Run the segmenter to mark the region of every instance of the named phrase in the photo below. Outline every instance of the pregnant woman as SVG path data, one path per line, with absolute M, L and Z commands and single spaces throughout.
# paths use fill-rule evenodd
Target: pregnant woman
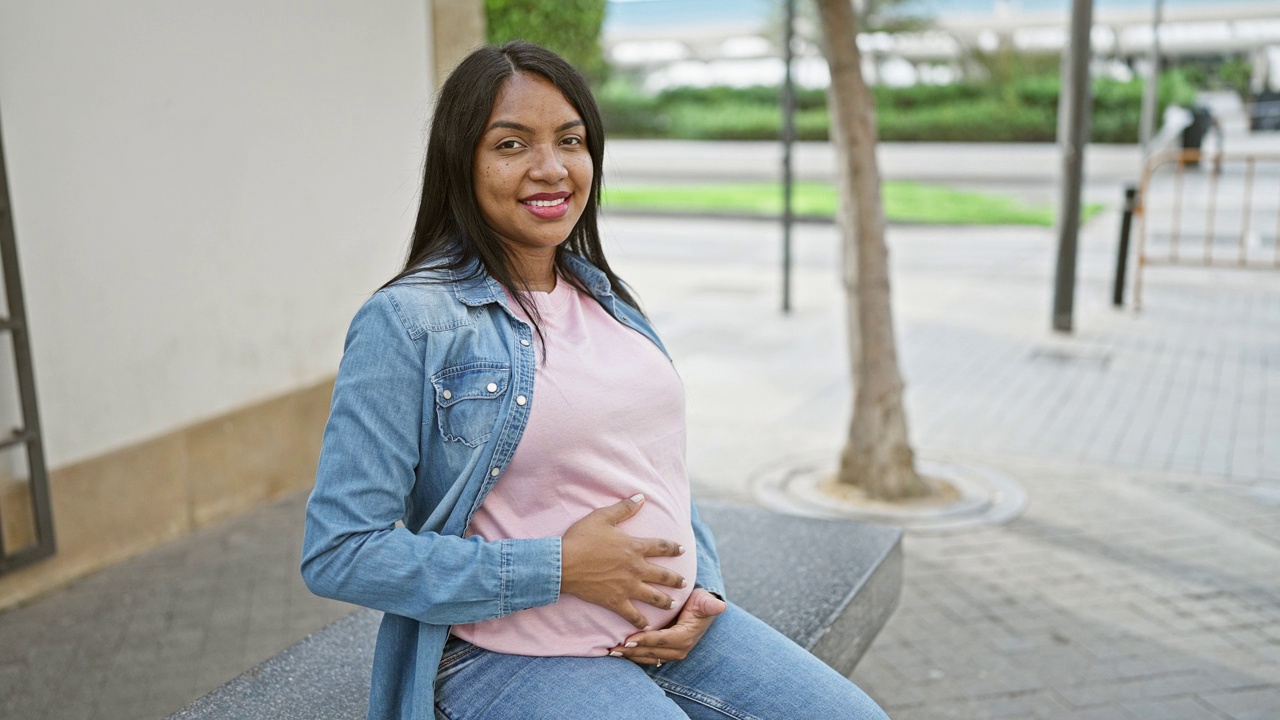
M 348 332 L 306 523 L 302 571 L 309 588 L 322 595 L 384 611 L 374 660 L 369 717 L 426 719 L 719 718 L 885 718 L 883 712 L 852 683 L 725 598 L 713 539 L 692 505 L 686 471 L 684 390 L 665 350 L 631 293 L 605 262 L 597 226 L 604 139 L 599 112 L 583 77 L 559 56 L 533 44 L 479 48 L 459 65 L 440 90 L 430 134 L 421 203 L 405 269 L 363 304 Z

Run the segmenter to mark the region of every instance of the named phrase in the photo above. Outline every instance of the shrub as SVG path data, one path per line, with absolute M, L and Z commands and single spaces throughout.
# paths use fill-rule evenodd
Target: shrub
M 601 81 L 607 74 L 608 67 L 604 60 L 599 40 L 606 10 L 606 0 L 485 0 L 486 36 L 489 43 L 500 44 L 513 39 L 521 39 L 541 45 L 558 53 L 588 76 Z
M 873 91 L 878 108 L 892 107 L 905 108 L 933 106 L 974 101 L 987 94 L 988 89 L 981 84 L 962 82 L 948 85 L 919 85 L 901 88 L 875 87 Z
M 1194 102 L 1196 94 L 1196 88 L 1181 71 L 1175 69 L 1160 74 L 1158 93 L 1161 111 L 1169 104 L 1174 104 L 1189 107 Z
M 779 106 L 781 100 L 780 88 L 776 86 L 756 86 L 741 88 L 722 86 L 713 86 L 708 88 L 685 87 L 668 89 L 658 94 L 655 99 L 659 105 L 666 107 L 684 104 L 702 104 L 737 103 Z M 796 88 L 797 109 L 808 109 L 825 107 L 825 89 Z
M 1241 58 L 1234 58 L 1224 62 L 1218 69 L 1216 81 L 1223 87 L 1233 90 L 1243 98 L 1251 95 L 1251 88 L 1252 66 L 1248 59 Z
M 673 106 L 667 111 L 674 137 L 685 139 L 760 140 L 778 139 L 781 129 L 781 116 L 778 107 L 755 104 L 738 103 L 709 106 L 687 103 Z M 799 110 L 796 115 L 797 140 L 825 140 L 827 136 L 828 120 L 825 108 Z
M 673 128 L 678 129 L 678 137 L 689 139 L 753 140 L 779 136 L 779 108 L 765 105 L 734 102 L 711 105 L 684 103 L 671 107 L 669 111 Z
M 1051 109 L 1056 112 L 1060 89 L 1060 79 L 1054 75 L 1040 75 L 1020 78 L 1012 82 L 1010 86 L 1014 101 L 1026 105 Z
M 1045 142 L 1053 140 L 1056 128 L 1054 114 L 1039 108 L 1017 105 L 1009 106 L 994 97 L 968 103 L 920 108 L 909 111 L 890 109 L 878 113 L 879 139 L 891 141 L 962 142 L 994 142 L 998 141 Z
M 1052 142 L 1056 136 L 1060 80 L 1055 74 L 1042 74 L 1016 78 L 1004 84 L 962 82 L 949 85 L 920 85 L 904 88 L 874 87 L 880 139 L 894 141 Z M 621 82 L 607 84 L 598 94 L 608 130 L 615 135 L 633 137 L 667 137 L 687 139 L 763 140 L 779 138 L 781 123 L 778 88 L 766 86 L 748 87 L 675 88 L 650 97 Z M 1143 88 L 1141 79 L 1124 82 L 1100 77 L 1093 84 L 1092 138 L 1093 142 L 1136 143 Z M 829 136 L 824 90 L 798 91 L 797 139 L 822 141 Z M 1194 88 L 1182 71 L 1175 69 L 1161 74 L 1159 113 L 1171 102 L 1188 106 L 1194 101 Z
M 1095 112 L 1092 118 L 1091 127 L 1091 138 L 1094 142 L 1109 143 L 1133 143 L 1138 140 L 1140 109 L 1140 105 L 1128 106 L 1107 112 Z
M 632 86 L 623 82 L 609 82 L 597 91 L 596 95 L 604 124 L 610 134 L 619 137 L 665 137 L 670 135 L 672 131 L 669 117 L 660 108 L 655 98 L 642 94 Z

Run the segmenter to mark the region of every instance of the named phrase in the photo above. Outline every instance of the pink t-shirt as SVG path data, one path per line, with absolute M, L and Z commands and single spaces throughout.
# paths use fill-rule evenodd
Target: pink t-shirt
M 656 629 L 670 625 L 692 591 L 697 568 L 690 514 L 690 491 L 685 466 L 686 432 L 683 386 L 669 360 L 648 338 L 616 321 L 596 301 L 560 278 L 552 293 L 533 293 L 546 343 L 544 363 L 540 344 L 529 421 L 510 465 L 477 512 L 467 533 L 491 540 L 559 536 L 588 513 L 641 492 L 647 498 L 639 513 L 617 526 L 634 537 L 667 539 L 684 545 L 686 553 L 676 558 L 649 558 L 650 562 L 671 568 L 687 580 L 686 588 L 657 587 L 676 600 L 675 609 L 662 610 L 641 602 L 634 603 Z M 541 656 L 602 656 L 637 629 L 615 613 L 565 593 L 555 604 L 518 611 L 502 618 L 452 627 L 453 634 L 486 649 L 502 653 Z

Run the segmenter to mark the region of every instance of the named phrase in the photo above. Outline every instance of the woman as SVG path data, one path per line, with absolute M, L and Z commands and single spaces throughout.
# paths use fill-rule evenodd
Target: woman
M 422 200 L 406 268 L 360 308 L 349 330 L 307 518 L 302 573 L 313 592 L 384 611 L 373 671 L 369 718 L 883 718 L 883 713 L 855 686 L 761 622 L 725 601 L 714 543 L 691 502 L 685 467 L 683 389 L 657 336 L 603 256 L 597 226 L 604 139 L 598 110 L 583 78 L 559 56 L 529 43 L 480 48 L 461 63 L 440 91 L 428 147 Z

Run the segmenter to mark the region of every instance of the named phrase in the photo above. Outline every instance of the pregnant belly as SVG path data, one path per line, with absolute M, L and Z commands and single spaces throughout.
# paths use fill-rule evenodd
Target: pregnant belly
M 501 618 L 465 625 L 454 626 L 453 634 L 488 650 L 504 653 L 537 656 L 602 656 L 638 630 L 615 612 L 563 593 L 555 604 L 521 610 Z M 651 630 L 666 627 L 674 621 L 691 593 L 697 573 L 695 542 L 686 507 L 676 508 L 663 507 L 665 503 L 648 500 L 637 515 L 617 527 L 634 537 L 670 539 L 684 546 L 685 552 L 677 557 L 650 557 L 649 562 L 673 570 L 686 580 L 685 588 L 653 586 L 676 601 L 673 608 L 661 609 L 639 601 L 632 602 L 648 620 Z M 489 540 L 500 539 L 481 532 L 481 513 L 477 513 L 472 530 Z

